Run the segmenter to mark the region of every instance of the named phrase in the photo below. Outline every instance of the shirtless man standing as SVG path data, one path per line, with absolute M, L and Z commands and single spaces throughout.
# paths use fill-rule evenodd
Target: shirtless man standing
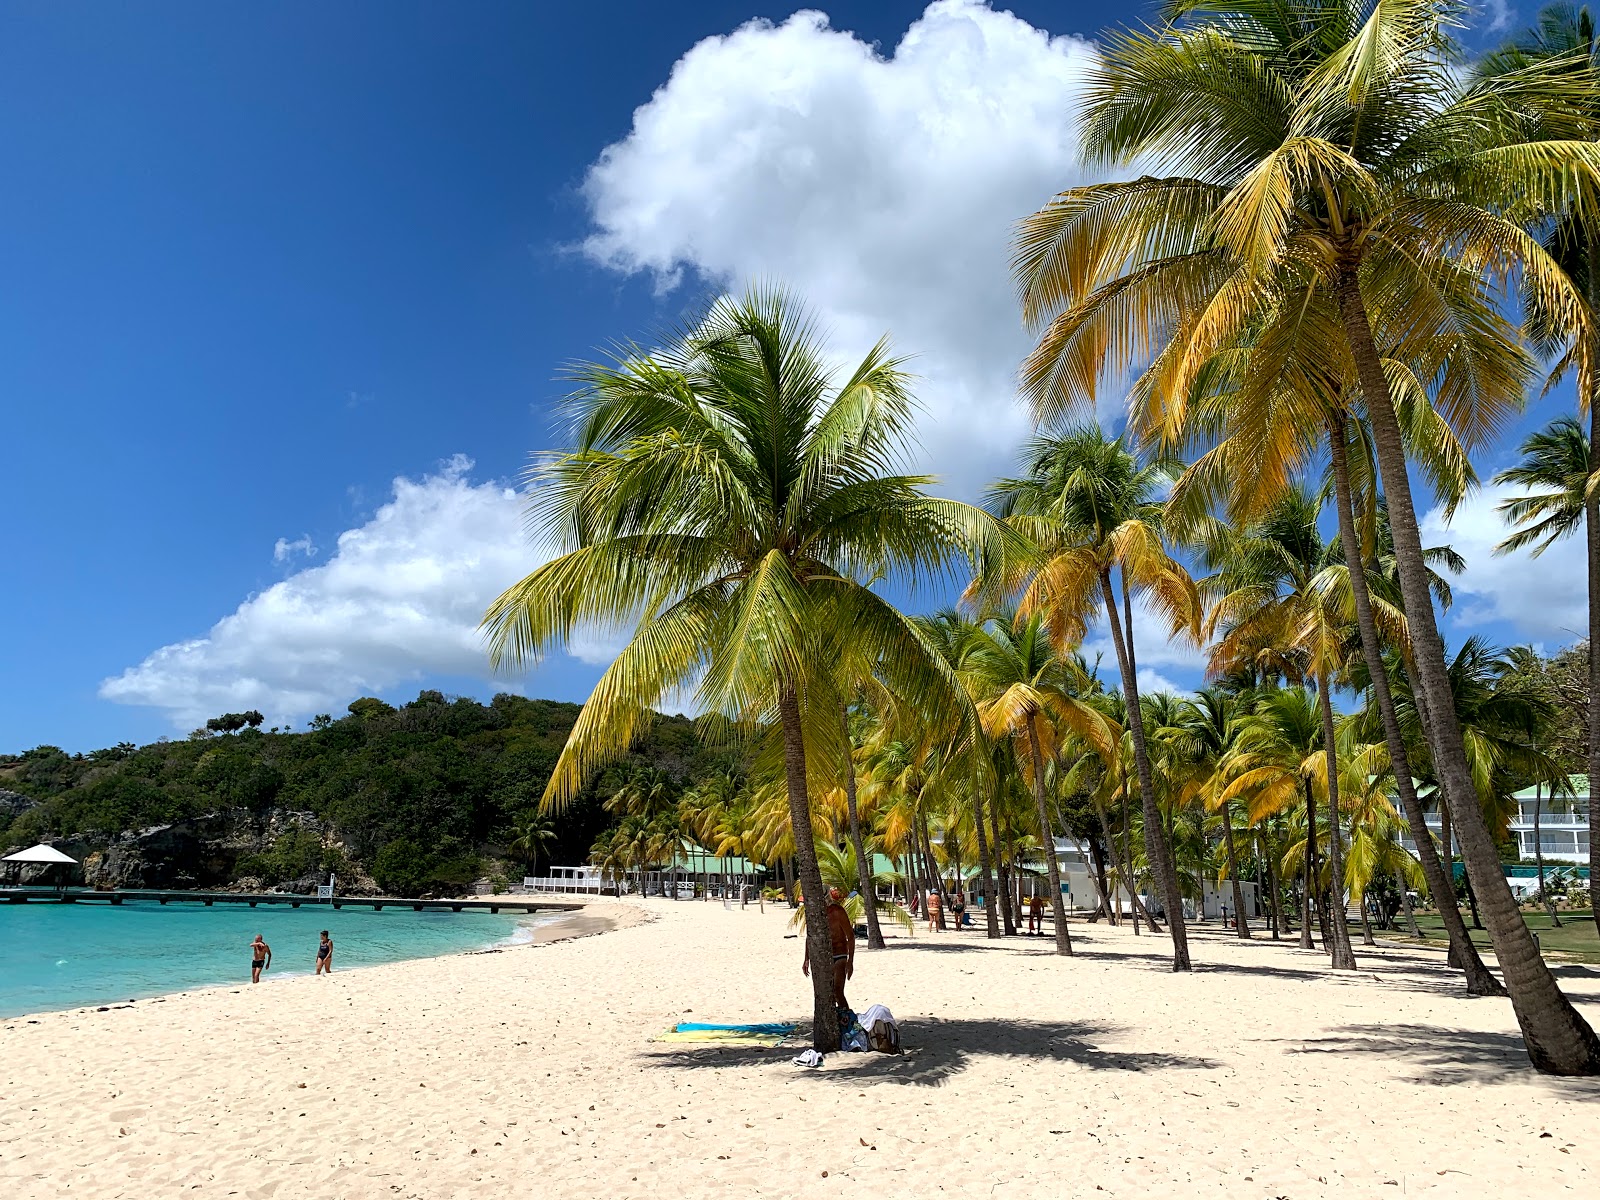
M 262 935 L 258 933 L 255 939 L 251 944 L 252 956 L 252 966 L 251 979 L 252 983 L 258 983 L 263 970 L 270 966 L 271 954 L 270 946 L 265 942 Z
M 826 909 L 832 955 L 835 1008 L 848 1008 L 844 990 L 845 982 L 852 977 L 856 940 L 853 926 L 841 902 L 842 897 L 838 888 L 830 888 L 828 895 L 828 905 Z M 802 973 L 809 977 L 809 955 L 803 958 Z

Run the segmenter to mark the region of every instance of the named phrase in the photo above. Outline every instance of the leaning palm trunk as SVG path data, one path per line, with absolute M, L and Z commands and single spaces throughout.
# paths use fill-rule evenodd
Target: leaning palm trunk
M 1356 964 L 1349 934 L 1343 861 L 1336 733 L 1329 691 L 1329 682 L 1325 673 L 1319 673 L 1316 682 L 1324 740 L 1327 772 L 1327 796 L 1330 822 L 1328 859 L 1330 879 L 1329 915 L 1331 943 L 1327 948 L 1331 954 L 1331 964 L 1334 969 L 1356 969 Z
M 1405 817 L 1411 829 L 1424 879 L 1435 900 L 1450 943 L 1452 960 L 1465 971 L 1469 995 L 1504 995 L 1504 988 L 1483 963 L 1461 917 L 1454 890 L 1428 832 L 1425 813 L 1416 792 L 1407 749 L 1397 717 L 1381 652 L 1381 641 L 1373 611 L 1355 524 L 1354 497 L 1349 479 L 1346 446 L 1346 417 L 1335 410 L 1329 417 L 1329 440 L 1340 541 L 1343 546 L 1363 654 L 1371 683 L 1371 689 L 1382 720 L 1389 757 Z
M 1109 572 L 1101 574 L 1102 592 L 1122 679 L 1143 810 L 1146 859 L 1155 875 L 1166 911 L 1165 915 L 1173 943 L 1173 971 L 1190 971 L 1191 967 L 1181 897 L 1175 868 L 1164 832 L 1154 789 L 1136 678 L 1129 651 L 1132 629 L 1124 633 Z
M 1402 594 L 1421 678 L 1417 690 L 1426 694 L 1432 726 L 1431 749 L 1447 804 L 1451 806 L 1470 882 L 1477 894 L 1532 1063 L 1540 1071 L 1570 1075 L 1600 1073 L 1600 1039 L 1560 990 L 1523 919 L 1502 870 L 1499 857 L 1481 811 L 1453 704 L 1441 637 L 1437 628 L 1409 481 L 1401 431 L 1353 262 L 1342 264 L 1336 285 L 1340 310 L 1371 421 L 1380 475 L 1389 506 Z
M 846 797 L 851 840 L 856 859 L 858 888 L 863 899 L 868 933 L 868 947 L 874 949 L 884 948 L 885 944 L 877 916 L 877 901 L 859 819 L 857 800 L 857 781 L 854 760 L 846 746 Z
M 1235 850 L 1232 824 L 1228 805 L 1225 801 L 1221 806 L 1224 834 L 1225 851 L 1235 907 L 1235 922 L 1238 937 L 1247 939 L 1251 937 L 1249 926 L 1244 913 L 1244 901 Z
M 836 1052 L 840 1044 L 839 1018 L 834 1004 L 832 948 L 826 910 L 827 904 L 813 838 L 802 722 L 797 693 L 793 683 L 786 683 L 780 691 L 779 702 L 789 807 L 806 928 L 807 957 L 814 995 L 813 1046 L 820 1053 Z
M 1041 849 L 1045 857 L 1048 878 L 1051 889 L 1052 913 L 1057 954 L 1071 955 L 1073 950 L 1060 883 L 1059 866 L 1056 858 L 1053 833 L 1046 802 L 1044 771 L 1044 759 L 1040 748 L 1038 735 L 1030 718 L 1027 735 L 1032 764 L 1032 783 L 1041 833 Z

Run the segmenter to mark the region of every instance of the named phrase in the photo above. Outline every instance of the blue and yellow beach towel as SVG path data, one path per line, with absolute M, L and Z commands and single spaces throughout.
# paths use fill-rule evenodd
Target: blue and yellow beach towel
M 669 1042 L 727 1046 L 776 1048 L 796 1029 L 793 1023 L 729 1024 L 682 1022 L 653 1039 L 658 1042 Z

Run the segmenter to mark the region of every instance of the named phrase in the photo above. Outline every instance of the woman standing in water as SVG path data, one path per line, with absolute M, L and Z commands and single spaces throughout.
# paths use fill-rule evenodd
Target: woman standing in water
M 333 943 L 327 930 L 323 930 L 320 935 L 321 939 L 317 953 L 315 973 L 319 975 L 325 973 L 331 974 L 331 968 L 333 953 Z

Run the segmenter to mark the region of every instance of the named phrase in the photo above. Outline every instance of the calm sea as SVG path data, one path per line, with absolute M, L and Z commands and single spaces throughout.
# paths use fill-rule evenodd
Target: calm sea
M 532 926 L 551 917 L 479 913 L 424 912 L 317 907 L 288 908 L 128 902 L 122 905 L 0 904 L 0 1017 L 128 1000 L 232 982 L 250 982 L 250 941 L 260 932 L 273 950 L 272 966 L 263 978 L 312 973 L 321 929 L 328 929 L 336 945 L 335 970 L 441 955 L 528 939 Z

